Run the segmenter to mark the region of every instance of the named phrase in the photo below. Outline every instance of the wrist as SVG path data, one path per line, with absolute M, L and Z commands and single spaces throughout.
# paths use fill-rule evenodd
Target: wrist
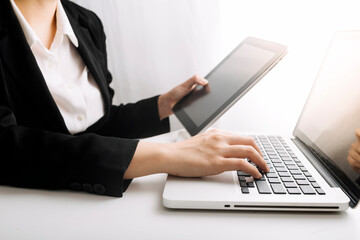
M 171 97 L 169 93 L 165 93 L 165 94 L 160 95 L 158 99 L 158 108 L 160 120 L 162 120 L 172 114 L 172 109 L 173 105 L 171 101 Z
M 129 166 L 124 175 L 124 179 L 130 179 L 143 176 L 160 173 L 167 173 L 170 160 L 171 152 L 169 148 L 167 143 L 138 142 L 139 143 L 135 152 L 132 160 Z

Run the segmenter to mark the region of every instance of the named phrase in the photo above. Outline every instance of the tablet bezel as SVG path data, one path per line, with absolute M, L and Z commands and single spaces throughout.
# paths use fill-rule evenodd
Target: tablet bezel
M 194 123 L 189 115 L 183 110 L 182 105 L 185 100 L 191 96 L 191 92 L 183 98 L 174 106 L 173 111 L 175 115 L 192 137 L 197 134 L 203 132 L 217 120 L 232 106 L 243 96 L 269 71 L 286 55 L 287 51 L 287 47 L 283 45 L 252 37 L 248 37 L 242 42 L 229 54 L 209 73 L 204 77 L 206 78 L 212 74 L 215 71 L 237 51 L 244 44 L 248 44 L 260 48 L 271 51 L 275 53 L 272 59 L 270 60 L 234 94 L 231 96 L 213 113 L 199 126 Z

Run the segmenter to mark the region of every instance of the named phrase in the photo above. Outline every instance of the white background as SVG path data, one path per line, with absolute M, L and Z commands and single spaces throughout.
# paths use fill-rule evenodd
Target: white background
M 252 90 L 231 109 L 227 115 L 238 114 L 244 115 L 237 130 L 246 131 L 269 129 L 269 124 L 275 132 L 283 128 L 277 118 L 287 118 L 285 122 L 289 130 L 293 128 L 314 80 L 333 33 L 338 30 L 347 30 L 360 29 L 359 3 L 355 0 L 304 0 L 300 1 L 278 0 L 255 0 L 249 1 L 235 0 L 81 0 L 75 0 L 80 4 L 95 11 L 103 21 L 108 39 L 109 66 L 114 78 L 113 86 L 116 92 L 114 103 L 131 102 L 165 92 L 195 74 L 204 76 L 243 39 L 249 35 L 284 44 L 289 47 L 288 55 Z M 258 98 L 263 99 L 249 109 L 249 101 L 254 102 Z M 268 106 L 274 104 L 279 105 L 278 111 L 270 110 Z M 226 116 L 220 122 L 221 127 L 226 128 Z M 180 126 L 172 119 L 173 130 Z M 247 118 L 260 120 L 249 124 Z M 284 108 L 291 114 L 283 114 Z

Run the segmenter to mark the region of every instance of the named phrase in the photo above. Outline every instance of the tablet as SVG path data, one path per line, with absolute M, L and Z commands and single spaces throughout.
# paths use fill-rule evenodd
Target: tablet
M 286 46 L 256 38 L 252 37 L 248 37 L 241 43 L 222 61 L 205 77 L 210 82 L 205 86 L 196 86 L 193 91 L 180 100 L 173 108 L 173 112 L 191 136 L 193 136 L 204 131 L 210 126 L 219 118 L 264 76 L 276 63 L 280 61 L 287 51 Z

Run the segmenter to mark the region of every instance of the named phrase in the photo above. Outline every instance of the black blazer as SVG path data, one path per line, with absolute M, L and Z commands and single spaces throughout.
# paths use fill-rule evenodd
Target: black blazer
M 169 131 L 169 119 L 160 121 L 158 111 L 157 101 L 158 96 L 132 104 L 112 106 L 113 91 L 109 86 L 112 79 L 107 67 L 107 58 L 104 33 L 102 23 L 95 14 L 67 0 L 62 0 L 63 6 L 79 42 L 78 52 L 99 86 L 105 104 L 105 115 L 97 122 L 91 126 L 84 132 L 74 136 L 70 134 L 58 109 L 48 89 L 45 81 L 25 38 L 21 27 L 8 0 L 0 0 L 0 161 L 0 184 L 30 188 L 61 189 L 69 189 L 80 190 L 113 196 L 121 196 L 131 181 L 123 181 L 123 175 L 129 164 L 137 147 L 138 141 L 134 138 L 144 138 Z

